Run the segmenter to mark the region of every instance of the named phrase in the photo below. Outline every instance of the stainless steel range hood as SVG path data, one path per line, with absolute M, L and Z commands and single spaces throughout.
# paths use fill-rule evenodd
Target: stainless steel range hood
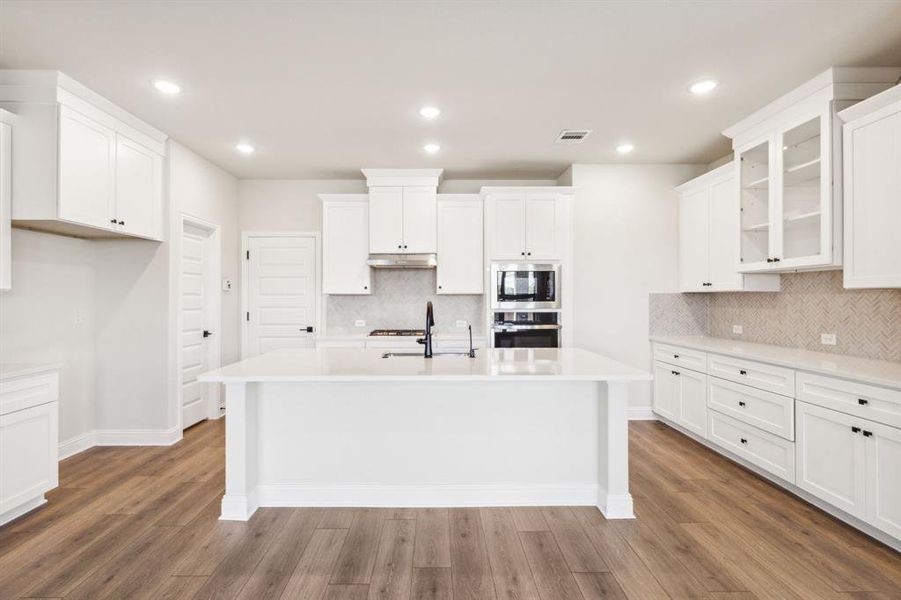
M 370 254 L 367 262 L 370 267 L 385 269 L 434 269 L 437 265 L 437 258 L 435 253 L 427 253 L 425 254 Z

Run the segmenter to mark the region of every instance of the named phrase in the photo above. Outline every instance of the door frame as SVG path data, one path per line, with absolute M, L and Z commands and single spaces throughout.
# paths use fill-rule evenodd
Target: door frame
M 176 245 L 177 249 L 176 304 L 176 376 L 178 380 L 176 394 L 178 432 L 183 431 L 183 405 L 181 375 L 183 362 L 181 333 L 183 324 L 181 270 L 183 255 L 183 241 L 185 230 L 187 225 L 209 232 L 208 242 L 211 253 L 206 281 L 210 294 L 206 301 L 206 308 L 214 333 L 212 340 L 207 349 L 207 359 L 209 370 L 221 367 L 221 344 L 222 326 L 220 281 L 221 277 L 221 245 L 220 226 L 190 214 L 181 212 L 178 220 Z M 207 407 L 206 413 L 207 419 L 218 419 L 223 415 L 220 409 L 221 385 L 208 386 Z
M 280 231 L 246 230 L 241 232 L 241 279 L 240 283 L 241 293 L 241 309 L 239 314 L 241 325 L 241 344 L 240 355 L 242 360 L 247 359 L 247 351 L 249 344 L 249 329 L 246 317 L 249 307 L 249 261 L 247 257 L 251 238 L 278 237 L 304 237 L 313 238 L 316 256 L 314 262 L 315 271 L 314 308 L 314 337 L 318 337 L 321 331 L 323 299 L 322 294 L 322 255 L 321 232 L 315 231 Z

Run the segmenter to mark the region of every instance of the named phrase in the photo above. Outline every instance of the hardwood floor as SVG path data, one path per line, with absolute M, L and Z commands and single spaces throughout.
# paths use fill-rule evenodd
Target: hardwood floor
M 248 523 L 217 521 L 224 480 L 223 421 L 200 424 L 186 432 L 183 442 L 168 448 L 95 448 L 60 463 L 60 487 L 49 494 L 49 505 L 0 529 L 0 598 L 126 599 L 227 598 L 528 600 L 698 598 L 741 600 L 757 598 L 860 599 L 901 598 L 901 556 L 773 486 L 661 424 L 637 421 L 631 425 L 632 485 L 638 520 L 608 522 L 592 507 L 419 509 L 260 509 Z

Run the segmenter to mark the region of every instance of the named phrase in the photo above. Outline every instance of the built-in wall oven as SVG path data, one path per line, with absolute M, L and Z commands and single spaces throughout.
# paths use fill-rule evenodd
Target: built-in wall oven
M 560 347 L 560 333 L 559 312 L 493 312 L 494 316 L 491 329 L 491 345 L 495 348 L 553 348 Z
M 515 263 L 507 264 L 494 262 L 491 267 L 490 276 L 491 309 L 497 311 L 505 310 L 520 311 L 551 309 L 559 310 L 561 306 L 560 286 L 560 267 L 559 263 L 539 264 Z

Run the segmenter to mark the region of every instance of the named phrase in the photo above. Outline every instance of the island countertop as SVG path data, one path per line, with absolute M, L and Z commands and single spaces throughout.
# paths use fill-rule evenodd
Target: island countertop
M 475 359 L 464 356 L 439 356 L 429 359 L 419 356 L 402 356 L 383 358 L 384 351 L 377 349 L 347 348 L 312 348 L 276 351 L 250 358 L 200 375 L 197 380 L 205 382 L 238 383 L 259 382 L 350 381 L 386 382 L 393 381 L 502 381 L 513 380 L 544 381 L 600 381 L 623 382 L 652 380 L 651 374 L 586 350 L 577 348 L 545 349 L 477 349 Z

